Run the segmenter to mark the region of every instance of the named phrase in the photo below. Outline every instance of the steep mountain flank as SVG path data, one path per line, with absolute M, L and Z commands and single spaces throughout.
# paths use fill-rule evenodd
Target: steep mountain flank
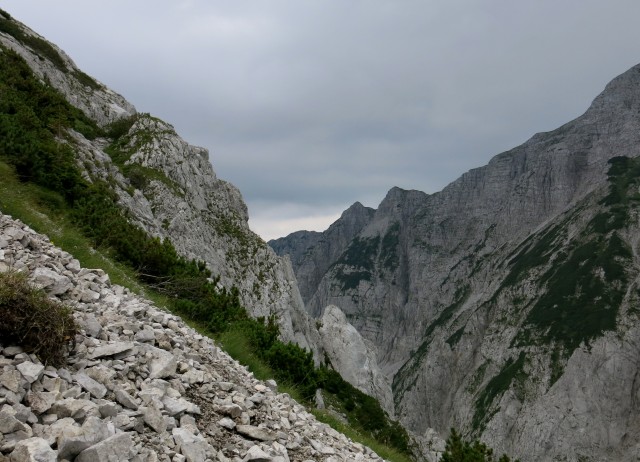
M 150 302 L 111 282 L 103 270 L 82 268 L 78 260 L 52 245 L 48 239 L 8 216 L 0 214 L 0 275 L 4 284 L 6 273 L 19 270 L 30 283 L 43 289 L 56 304 L 63 303 L 71 308 L 78 327 L 73 349 L 62 365 L 43 364 L 37 356 L 0 337 L 0 460 L 54 462 L 60 460 L 83 462 L 133 461 L 138 462 L 176 461 L 196 462 L 265 461 L 382 461 L 370 449 L 352 441 L 316 419 L 288 395 L 278 393 L 275 381 L 261 382 L 213 343 L 184 324 L 181 319 L 157 308 Z M 1 304 L 7 303 L 7 291 L 3 285 Z
M 636 376 L 638 361 L 638 272 L 637 157 L 640 152 L 640 65 L 613 79 L 582 116 L 552 132 L 538 134 L 522 145 L 493 158 L 487 166 L 472 170 L 433 196 L 393 188 L 368 223 L 332 263 L 307 303 L 307 310 L 317 316 L 328 305 L 337 305 L 362 335 L 376 346 L 382 369 L 392 378 L 396 412 L 410 429 L 424 433 L 430 426 L 445 434 L 452 425 L 524 460 L 636 460 L 640 435 L 637 430 Z
M 71 145 L 88 181 L 102 180 L 117 194 L 119 202 L 127 209 L 132 220 L 153 236 L 170 239 L 180 254 L 189 259 L 203 260 L 225 287 L 238 286 L 242 301 L 254 317 L 276 315 L 285 340 L 294 341 L 318 355 L 319 334 L 305 311 L 289 261 L 276 255 L 248 226 L 247 209 L 237 188 L 217 177 L 209 160 L 207 149 L 190 145 L 179 137 L 172 126 L 147 114 L 138 114 L 133 106 L 122 97 L 79 70 L 66 54 L 22 24 L 0 13 L 0 45 L 16 52 L 24 59 L 35 74 L 61 92 L 70 103 L 81 110 L 108 133 L 108 137 L 87 137 L 81 126 L 60 135 L 60 139 Z

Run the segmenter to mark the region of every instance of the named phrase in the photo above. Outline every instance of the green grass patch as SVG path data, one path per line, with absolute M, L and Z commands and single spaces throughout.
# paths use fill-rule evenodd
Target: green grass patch
M 355 429 L 351 426 L 346 424 L 335 417 L 325 410 L 313 409 L 311 411 L 318 421 L 323 422 L 339 432 L 344 434 L 352 440 L 360 443 L 370 448 L 374 451 L 381 457 L 386 460 L 393 462 L 411 462 L 412 458 L 405 453 L 401 452 L 381 443 L 370 436 Z
M 247 367 L 250 371 L 254 373 L 255 377 L 261 380 L 272 379 L 275 375 L 273 369 L 266 364 L 252 349 L 246 334 L 241 329 L 232 329 L 213 336 L 218 344 L 232 357 Z

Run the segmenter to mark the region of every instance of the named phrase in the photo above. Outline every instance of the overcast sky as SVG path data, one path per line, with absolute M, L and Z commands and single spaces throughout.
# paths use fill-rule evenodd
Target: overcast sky
M 375 208 L 392 186 L 435 193 L 469 169 L 484 165 L 494 155 L 520 144 L 536 132 L 551 130 L 583 113 L 609 80 L 640 62 L 640 1 L 636 0 L 276 0 L 272 1 L 214 0 L 3 0 L 1 7 L 66 51 L 82 69 L 126 97 L 141 112 L 149 112 L 172 124 L 188 142 L 206 147 L 218 176 L 239 187 L 249 207 L 251 228 L 267 240 L 301 229 L 323 230 L 356 200 Z

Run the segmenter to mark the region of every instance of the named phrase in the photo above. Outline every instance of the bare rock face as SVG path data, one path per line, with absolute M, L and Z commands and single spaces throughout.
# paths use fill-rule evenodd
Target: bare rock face
M 635 460 L 640 452 L 635 396 L 640 322 L 635 311 L 640 274 L 637 254 L 640 216 L 635 199 L 638 189 L 636 158 L 640 155 L 640 66 L 635 66 L 609 83 L 585 114 L 552 132 L 536 134 L 524 144 L 494 157 L 486 166 L 469 171 L 440 192 L 431 195 L 394 188 L 339 256 L 331 261 L 316 257 L 317 265 L 328 268 L 307 302 L 308 311 L 318 317 L 326 305 L 337 305 L 364 339 L 375 345 L 380 367 L 392 383 L 396 413 L 409 429 L 420 435 L 436 430 L 445 437 L 452 426 L 522 460 Z M 319 237 L 303 253 L 310 256 L 325 243 Z M 289 252 L 297 256 L 300 249 L 290 248 Z
M 368 395 L 377 397 L 384 410 L 393 416 L 393 400 L 390 384 L 379 368 L 376 359 L 375 348 L 369 344 L 347 320 L 343 312 L 337 306 L 327 306 L 321 319 L 321 326 L 319 330 L 323 349 L 330 359 L 331 364 L 341 376 L 345 380 Z

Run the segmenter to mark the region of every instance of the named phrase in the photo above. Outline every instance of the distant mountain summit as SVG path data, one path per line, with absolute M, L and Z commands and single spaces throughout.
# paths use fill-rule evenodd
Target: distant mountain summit
M 640 159 L 640 66 L 636 66 L 611 81 L 583 115 L 553 131 L 537 134 L 520 146 L 495 156 L 486 166 L 469 171 L 441 191 L 432 195 L 392 188 L 377 210 L 368 209 L 346 233 L 334 232 L 352 213 L 350 208 L 328 231 L 305 238 L 299 233 L 269 243 L 279 254 L 289 254 L 308 312 L 317 317 L 330 305 L 339 307 L 349 321 L 375 348 L 382 370 L 392 383 L 396 412 L 407 427 L 422 434 L 432 428 L 446 435 L 452 426 L 522 460 L 635 460 L 640 455 L 639 404 L 636 396 L 640 358 L 640 260 L 638 256 Z

